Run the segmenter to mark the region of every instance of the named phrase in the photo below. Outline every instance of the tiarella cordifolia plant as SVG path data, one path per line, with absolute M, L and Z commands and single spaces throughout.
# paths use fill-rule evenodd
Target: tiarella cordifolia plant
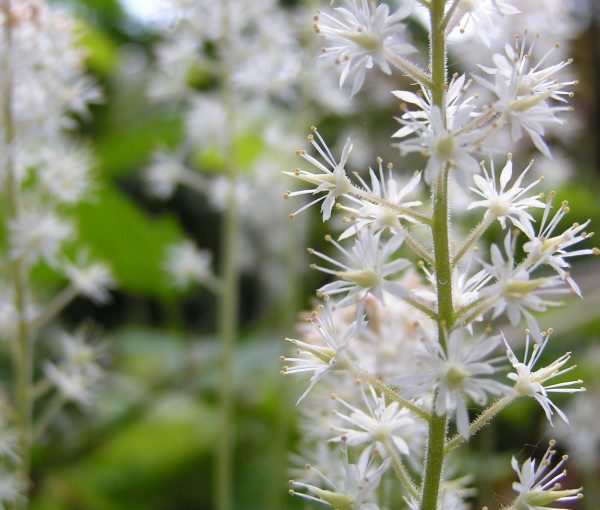
M 395 67 L 416 83 L 416 90 L 392 91 L 405 105 L 396 137 L 401 155 L 415 152 L 424 156 L 423 170 L 404 180 L 401 171 L 380 159 L 365 173 L 352 171 L 347 162 L 353 145 L 349 139 L 339 157 L 331 151 L 317 127 L 308 135 L 309 149 L 297 151 L 302 165 L 287 174 L 302 182 L 302 189 L 285 193 L 286 198 L 304 195 L 311 197 L 291 216 L 318 205 L 325 222 L 339 213 L 347 224 L 339 239 L 325 238 L 335 249 L 331 254 L 309 249 L 315 260 L 314 268 L 333 278 L 316 292 L 321 302 L 290 342 L 294 353 L 282 358 L 283 373 L 310 375 L 310 383 L 298 402 L 303 410 L 304 469 L 296 469 L 290 493 L 340 510 L 400 507 L 424 510 L 467 509 L 469 478 L 453 479 L 452 453 L 518 398 L 534 398 L 550 420 L 568 418 L 553 400 L 557 393 L 583 392 L 582 382 L 566 375 L 573 369 L 569 352 L 552 361 L 545 352 L 553 332 L 539 327 L 536 314 L 559 304 L 561 294 L 582 294 L 570 271 L 570 258 L 600 253 L 586 245 L 588 222 L 566 224 L 570 206 L 528 175 L 533 163 L 516 161 L 511 154 L 500 156 L 495 136 L 504 132 L 515 143 L 526 137 L 544 154 L 550 153 L 545 130 L 563 119 L 574 82 L 556 77 L 571 61 L 555 61 L 552 51 L 537 59 L 533 51 L 539 36 L 526 32 L 514 35 L 489 62 L 482 62 L 473 75 L 448 76 L 447 35 L 473 24 L 484 47 L 496 47 L 489 27 L 518 11 L 509 2 L 480 0 L 419 0 L 414 8 L 429 21 L 429 64 L 426 72 L 411 61 L 403 30 L 414 3 L 401 0 L 395 13 L 388 4 L 367 0 L 346 0 L 316 15 L 314 29 L 323 40 L 325 57 L 332 53 L 341 67 L 341 86 L 351 79 L 351 95 L 360 91 L 365 71 L 376 66 L 388 74 Z M 539 509 L 581 497 L 580 489 L 562 490 L 563 460 L 553 467 L 554 442 L 540 461 L 512 462 L 519 479 L 514 485 L 517 496 L 509 509 Z M 481 222 L 461 240 L 448 189 L 455 182 L 472 196 L 468 208 L 480 212 Z M 527 327 L 524 354 L 517 347 L 523 340 L 503 336 L 501 319 Z M 486 247 L 481 240 L 494 224 L 504 231 L 499 243 Z M 484 86 L 488 95 L 469 93 L 474 81 Z M 422 204 L 417 193 L 426 186 L 432 202 Z M 477 417 L 468 415 L 473 403 L 484 408 Z M 335 452 L 322 444 L 336 445 Z
M 90 174 L 91 160 L 85 147 L 74 141 L 70 133 L 76 125 L 76 117 L 88 115 L 88 105 L 102 99 L 99 90 L 84 74 L 84 55 L 77 43 L 76 27 L 66 12 L 36 0 L 2 0 L 0 20 L 2 46 L 0 92 L 1 113 L 0 126 L 0 177 L 3 193 L 4 226 L 6 238 L 3 254 L 0 312 L 1 337 L 12 356 L 11 372 L 14 381 L 5 388 L 7 397 L 0 410 L 0 458 L 2 477 L 0 484 L 0 505 L 9 504 L 19 507 L 26 505 L 32 444 L 43 435 L 60 410 L 69 402 L 88 405 L 97 387 L 102 371 L 98 362 L 101 351 L 97 343 L 90 343 L 89 327 L 59 335 L 57 359 L 39 360 L 42 344 L 48 342 L 47 327 L 73 299 L 80 295 L 102 305 L 109 299 L 109 290 L 114 284 L 110 271 L 104 264 L 93 261 L 85 249 L 76 243 L 76 229 L 65 214 L 69 208 L 88 197 L 92 183 Z M 64 277 L 67 283 L 55 296 L 47 296 L 47 289 L 38 289 L 32 277 L 32 271 L 41 264 Z

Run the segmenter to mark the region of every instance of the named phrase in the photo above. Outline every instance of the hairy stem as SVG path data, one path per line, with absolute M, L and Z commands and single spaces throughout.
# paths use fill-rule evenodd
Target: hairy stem
M 455 267 L 468 251 L 481 237 L 493 223 L 496 220 L 495 216 L 490 214 L 491 215 L 486 215 L 470 234 L 454 257 L 452 261 L 452 267 Z
M 421 418 L 427 420 L 429 419 L 429 413 L 420 407 L 408 400 L 402 397 L 393 389 L 388 386 L 376 377 L 372 375 L 360 368 L 352 364 L 348 364 L 348 368 L 350 371 L 357 379 L 370 385 L 391 399 L 397 402 L 411 411 Z
M 452 292 L 451 263 L 449 241 L 448 180 L 449 170 L 446 165 L 441 171 L 434 188 L 433 202 L 432 234 L 433 238 L 438 309 L 438 338 L 443 350 L 447 349 L 445 342 L 446 332 L 453 326 L 454 314 Z M 437 510 L 438 499 L 445 454 L 444 449 L 446 438 L 448 420 L 445 415 L 440 416 L 435 412 L 436 402 L 439 397 L 437 391 L 433 398 L 432 411 L 429 421 L 428 442 L 422 491 L 420 510 Z M 443 24 L 445 0 L 432 0 L 430 8 L 431 29 L 430 42 L 431 46 L 432 92 L 433 103 L 442 109 L 442 118 L 445 118 L 445 91 L 447 79 L 445 30 Z
M 385 441 L 386 450 L 392 461 L 392 466 L 395 473 L 399 480 L 413 497 L 418 498 L 419 496 L 419 491 L 408 472 L 389 437 Z
M 475 434 L 490 423 L 492 419 L 496 416 L 509 405 L 515 401 L 518 397 L 518 395 L 508 395 L 499 399 L 481 413 L 471 424 L 469 428 L 469 437 Z M 446 453 L 448 453 L 461 445 L 465 442 L 465 438 L 458 434 L 457 434 L 448 442 L 445 448 Z

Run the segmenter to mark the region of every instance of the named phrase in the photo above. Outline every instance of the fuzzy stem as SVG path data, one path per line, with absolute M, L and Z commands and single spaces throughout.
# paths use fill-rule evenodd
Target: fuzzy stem
M 63 408 L 66 402 L 64 395 L 58 393 L 52 397 L 41 415 L 36 422 L 33 434 L 35 440 L 39 439 L 53 420 Z
M 357 379 L 370 385 L 391 399 L 397 402 L 411 411 L 421 418 L 427 420 L 429 419 L 429 413 L 420 407 L 408 400 L 402 397 L 393 389 L 388 386 L 376 377 L 372 375 L 360 368 L 352 364 L 348 364 L 348 369 Z
M 482 220 L 469 235 L 457 253 L 454 257 L 452 261 L 452 267 L 455 267 L 462 258 L 468 251 L 481 237 L 493 223 L 495 221 L 496 217 L 490 214 L 485 216 Z
M 491 420 L 509 405 L 515 401 L 518 397 L 518 395 L 509 395 L 499 399 L 481 413 L 471 424 L 469 428 L 469 437 L 471 437 L 491 422 Z M 465 442 L 465 438 L 458 434 L 457 434 L 448 442 L 445 448 L 445 452 L 448 453 L 461 445 Z
M 436 321 L 439 319 L 437 313 L 432 310 L 425 305 L 414 299 L 409 297 L 404 297 L 401 299 L 433 320 Z
M 393 470 L 400 481 L 413 497 L 418 498 L 419 496 L 419 491 L 403 463 L 389 437 L 387 437 L 384 443 L 388 454 L 391 457 Z
M 74 285 L 69 285 L 52 298 L 41 314 L 34 319 L 31 324 L 31 330 L 36 331 L 43 327 L 56 317 L 67 306 L 78 296 L 78 290 Z
M 9 268 L 17 320 L 16 336 L 14 340 L 14 404 L 16 408 L 16 422 L 20 462 L 17 467 L 17 474 L 28 491 L 30 474 L 32 435 L 32 408 L 33 400 L 31 394 L 32 368 L 32 354 L 30 333 L 26 313 L 26 302 L 28 278 L 28 270 L 22 259 L 16 258 L 9 254 Z M 13 78 L 11 57 L 12 37 L 12 23 L 11 0 L 3 0 L 1 9 L 4 16 L 4 49 L 2 57 L 3 83 L 4 92 L 1 105 L 4 134 L 4 152 L 3 169 L 5 181 L 6 219 L 9 225 L 20 217 L 19 192 L 19 184 L 15 171 L 13 155 L 15 136 L 14 116 L 12 107 L 13 95 Z M 16 508 L 24 508 L 28 505 L 26 496 L 16 503 Z
M 435 261 L 438 310 L 438 338 L 443 350 L 447 349 L 445 342 L 446 331 L 452 327 L 454 318 L 449 240 L 448 181 L 449 168 L 445 167 L 441 171 L 434 188 L 432 228 Z M 433 399 L 431 416 L 429 420 L 428 443 L 425 465 L 420 510 L 436 510 L 442 473 L 448 420 L 446 415 L 440 416 L 435 412 L 436 402 L 439 397 L 436 391 Z M 445 29 L 442 25 L 446 0 L 432 0 L 430 8 L 431 29 L 430 42 L 431 46 L 432 92 L 433 103 L 442 109 L 442 118 L 445 118 L 445 91 L 447 80 Z
M 431 77 L 417 66 L 413 63 L 392 51 L 385 49 L 384 54 L 385 58 L 406 75 L 425 87 L 431 87 Z
M 391 210 L 403 215 L 411 218 L 421 224 L 430 225 L 432 220 L 428 216 L 415 212 L 408 208 L 394 203 L 363 190 L 353 185 L 348 191 L 348 193 L 358 198 L 363 199 Z

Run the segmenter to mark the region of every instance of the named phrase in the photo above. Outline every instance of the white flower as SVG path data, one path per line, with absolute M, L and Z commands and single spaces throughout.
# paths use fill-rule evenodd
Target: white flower
M 531 162 L 513 182 L 511 187 L 507 189 L 513 173 L 512 157 L 510 156 L 497 181 L 494 162 L 491 160 L 491 175 L 485 165 L 482 165 L 483 176 L 477 174 L 473 176 L 474 181 L 477 188 L 468 188 L 484 199 L 470 203 L 468 209 L 482 207 L 486 209 L 486 217 L 497 218 L 503 229 L 506 229 L 506 219 L 510 220 L 515 226 L 524 232 L 531 238 L 533 234 L 533 228 L 531 224 L 535 219 L 526 211 L 530 208 L 544 208 L 545 204 L 539 200 L 540 195 L 527 196 L 528 192 L 539 183 L 539 179 L 525 187 L 521 186 L 523 179 L 532 166 Z
M 410 260 L 399 258 L 392 259 L 404 241 L 404 234 L 397 234 L 385 242 L 381 241 L 382 231 L 373 234 L 368 228 L 358 233 L 351 251 L 347 250 L 329 236 L 325 237 L 327 241 L 332 243 L 344 256 L 348 263 L 343 263 L 312 249 L 308 249 L 310 253 L 330 263 L 335 268 L 328 268 L 312 264 L 313 268 L 336 277 L 338 280 L 325 285 L 318 289 L 319 293 L 328 296 L 346 294 L 345 298 L 340 301 L 340 306 L 345 306 L 359 301 L 370 293 L 384 303 L 384 291 L 398 297 L 407 296 L 410 292 L 403 284 L 385 277 L 397 274 L 411 266 Z
M 212 254 L 207 250 L 199 250 L 189 239 L 176 244 L 170 245 L 167 249 L 167 254 L 164 266 L 168 274 L 173 280 L 173 284 L 179 288 L 185 288 L 193 284 L 200 283 L 212 285 L 215 278 L 212 271 Z
M 116 283 L 111 271 L 107 265 L 102 263 L 88 263 L 85 257 L 76 264 L 66 262 L 62 269 L 65 275 L 71 282 L 78 292 L 95 302 L 101 304 L 107 303 L 110 299 L 110 295 L 109 290 L 115 287 Z
M 92 163 L 91 155 L 88 151 L 80 147 L 67 146 L 57 150 L 51 150 L 51 154 L 47 156 L 45 166 L 39 170 L 39 175 L 45 189 L 60 202 L 72 205 L 80 201 L 89 192 L 92 182 L 89 173 Z
M 455 414 L 457 428 L 462 437 L 469 438 L 469 420 L 467 403 L 470 399 L 480 406 L 487 402 L 488 394 L 497 395 L 510 391 L 508 387 L 494 380 L 491 376 L 498 371 L 496 365 L 501 359 L 488 357 L 499 345 L 500 337 L 483 337 L 473 340 L 466 336 L 462 330 L 454 330 L 446 340 L 446 352 L 438 340 L 431 339 L 426 346 L 427 352 L 415 354 L 419 370 L 416 374 L 405 378 L 398 378 L 398 383 L 402 386 L 406 385 L 410 393 L 420 394 L 424 391 L 436 390 L 438 394 L 434 411 L 439 415 L 448 415 Z
M 325 162 L 325 165 L 312 156 L 308 155 L 304 150 L 297 151 L 298 155 L 313 165 L 319 173 L 298 169 L 292 172 L 284 172 L 289 175 L 316 186 L 304 190 L 286 193 L 284 198 L 307 194 L 317 194 L 326 192 L 326 194 L 312 201 L 289 216 L 293 217 L 311 206 L 322 201 L 321 211 L 324 221 L 329 220 L 334 205 L 337 198 L 351 190 L 352 185 L 346 174 L 345 166 L 352 148 L 352 141 L 348 139 L 343 149 L 341 159 L 337 162 L 327 145 L 316 128 L 312 127 L 313 134 L 308 136 L 308 140 L 315 148 Z M 316 134 L 318 141 L 313 138 Z
M 312 315 L 310 320 L 318 334 L 318 338 L 308 341 L 286 338 L 291 343 L 295 346 L 298 357 L 281 357 L 281 361 L 285 364 L 282 369 L 282 374 L 312 373 L 310 385 L 297 401 L 297 405 L 304 399 L 320 379 L 328 372 L 345 368 L 349 362 L 346 352 L 349 342 L 353 340 L 364 325 L 364 320 L 361 314 L 353 323 L 341 330 L 334 321 L 332 313 L 336 310 L 327 300 L 324 306 L 320 306 Z
M 504 337 L 504 342 L 507 349 L 506 353 L 509 360 L 516 372 L 508 374 L 508 378 L 515 382 L 514 388 L 519 395 L 530 396 L 536 399 L 544 411 L 548 420 L 552 425 L 552 416 L 555 411 L 568 424 L 568 419 L 562 411 L 553 403 L 548 394 L 553 393 L 574 393 L 586 390 L 581 387 L 572 387 L 581 385 L 582 380 L 576 380 L 558 383 L 546 384 L 554 379 L 573 370 L 575 365 L 563 369 L 572 356 L 570 352 L 563 355 L 547 366 L 534 370 L 535 366 L 549 342 L 553 330 L 549 329 L 547 333 L 543 333 L 541 344 L 536 343 L 530 348 L 530 335 L 527 331 L 525 351 L 523 361 L 520 363 Z
M 548 276 L 536 278 L 531 278 L 532 269 L 524 264 L 515 265 L 514 256 L 515 245 L 513 235 L 509 232 L 505 238 L 504 247 L 507 257 L 505 261 L 498 246 L 494 244 L 491 248 L 491 265 L 486 262 L 482 262 L 487 272 L 495 279 L 494 283 L 485 288 L 482 292 L 487 296 L 495 300 L 493 318 L 497 318 L 505 312 L 513 326 L 519 325 L 522 316 L 526 319 L 529 328 L 536 339 L 540 339 L 541 331 L 537 322 L 531 311 L 540 312 L 546 311 L 549 307 L 560 306 L 563 302 L 551 300 L 552 296 L 568 294 L 569 290 L 565 288 L 561 279 L 556 276 Z
M 340 240 L 347 238 L 366 228 L 372 228 L 373 232 L 388 228 L 395 234 L 402 232 L 403 230 L 400 220 L 414 221 L 409 215 L 403 214 L 383 205 L 356 198 L 347 194 L 346 199 L 356 204 L 356 208 L 347 206 L 341 206 L 342 210 L 349 212 L 353 218 L 354 224 L 346 229 L 340 236 Z M 386 180 L 382 166 L 383 160 L 378 157 L 378 177 L 370 167 L 369 172 L 371 183 L 370 187 L 358 174 L 357 178 L 366 192 L 371 195 L 380 198 L 388 203 L 410 209 L 423 204 L 417 200 L 407 200 L 406 197 L 415 191 L 421 180 L 421 172 L 416 172 L 410 180 L 403 185 L 392 173 L 393 166 L 388 164 L 388 175 Z
M 477 130 L 465 129 L 471 114 L 471 109 L 460 109 L 453 120 L 455 125 L 447 125 L 442 116 L 441 110 L 437 106 L 433 106 L 429 111 L 425 112 L 428 116 L 424 119 L 414 117 L 396 119 L 405 126 L 392 136 L 399 138 L 407 136 L 412 133 L 418 136 L 398 144 L 402 154 L 417 152 L 421 153 L 429 158 L 424 172 L 427 182 L 433 182 L 442 171 L 445 165 L 449 164 L 458 173 L 457 177 L 462 178 L 466 172 L 473 173 L 478 173 L 480 168 L 479 162 L 470 154 L 476 150 L 481 135 Z
M 42 258 L 49 266 L 55 266 L 57 262 L 57 257 L 64 243 L 74 235 L 74 230 L 71 224 L 52 211 L 35 208 L 30 208 L 22 210 L 19 217 L 9 225 L 11 236 L 11 256 L 16 259 L 22 259 L 32 266 Z
M 460 27 L 461 32 L 465 31 L 467 25 L 472 24 L 477 34 L 488 47 L 491 45 L 490 36 L 491 31 L 504 15 L 511 15 L 520 13 L 521 12 L 512 5 L 502 0 L 458 0 L 457 11 L 454 16 L 456 20 L 461 22 Z
M 380 482 L 382 476 L 391 464 L 391 459 L 385 459 L 379 467 L 375 467 L 369 450 L 365 450 L 361 455 L 357 464 L 349 464 L 347 450 L 344 448 L 342 457 L 343 475 L 340 480 L 333 480 L 312 466 L 328 489 L 322 489 L 317 486 L 302 482 L 292 481 L 290 485 L 292 494 L 309 501 L 328 505 L 337 510 L 379 510 L 379 506 L 373 502 L 375 498 L 375 492 Z M 299 488 L 307 493 L 298 492 Z
M 6 472 L 4 469 L 0 469 L 0 508 L 7 508 L 3 505 L 8 505 L 8 508 L 12 508 L 14 504 L 22 498 L 23 498 L 26 491 L 25 485 L 23 482 L 22 478 L 13 473 Z
M 315 18 L 314 31 L 334 45 L 324 49 L 326 55 L 335 55 L 336 61 L 344 66 L 340 78 L 340 89 L 348 78 L 353 79 L 351 96 L 355 95 L 363 85 L 367 70 L 377 64 L 384 73 L 391 74 L 391 70 L 386 52 L 398 55 L 408 54 L 417 50 L 404 39 L 405 25 L 401 22 L 412 13 L 414 6 L 413 0 L 405 0 L 400 8 L 391 14 L 388 4 L 383 3 L 377 4 L 369 0 L 344 0 L 344 7 L 335 8 L 336 13 L 318 12 Z
M 154 196 L 161 199 L 167 199 L 172 196 L 178 184 L 181 182 L 182 178 L 188 171 L 183 162 L 181 157 L 163 150 L 160 150 L 154 155 L 151 163 L 145 173 L 145 179 L 148 192 Z
M 531 271 L 542 265 L 548 265 L 554 269 L 561 279 L 566 281 L 577 295 L 581 296 L 581 292 L 577 284 L 566 269 L 570 268 L 570 263 L 566 260 L 572 257 L 588 255 L 600 255 L 600 250 L 596 248 L 581 249 L 573 251 L 566 251 L 571 247 L 589 238 L 594 234 L 584 231 L 590 222 L 589 220 L 582 224 L 575 223 L 559 235 L 553 235 L 555 230 L 569 210 L 568 202 L 564 201 L 552 217 L 550 213 L 555 196 L 555 192 L 551 192 L 547 201 L 541 222 L 537 233 L 530 236 L 530 241 L 524 244 L 523 248 L 528 255 L 527 266 Z
M 344 412 L 333 411 L 342 421 L 341 425 L 332 427 L 332 431 L 337 435 L 331 441 L 341 441 L 350 446 L 361 446 L 369 448 L 375 448 L 384 458 L 389 445 L 394 445 L 401 454 L 410 455 L 408 440 L 415 434 L 417 426 L 408 409 L 400 407 L 397 402 L 387 403 L 383 395 L 379 396 L 370 385 L 366 391 L 361 387 L 362 402 L 367 411 L 352 405 L 335 394 L 333 399 L 345 408 Z
M 60 338 L 62 357 L 61 361 L 57 364 L 50 362 L 46 362 L 43 367 L 45 376 L 50 380 L 63 395 L 67 399 L 83 405 L 89 405 L 96 393 L 100 381 L 104 373 L 98 362 L 103 353 L 103 346 L 90 343 L 89 338 L 92 332 L 89 327 L 82 326 L 73 334 L 62 334 Z
M 552 439 L 547 450 L 537 466 L 535 460 L 528 458 L 520 467 L 516 458 L 512 457 L 511 464 L 520 481 L 513 483 L 513 488 L 518 494 L 517 500 L 506 510 L 547 510 L 555 503 L 568 503 L 582 498 L 581 488 L 575 489 L 562 489 L 560 482 L 566 475 L 566 470 L 562 469 L 569 456 L 564 455 L 557 464 L 552 467 L 552 461 L 556 452 L 555 448 L 556 442 Z M 553 506 L 556 510 L 567 510 L 562 504 L 560 508 Z
M 550 151 L 543 138 L 545 133 L 544 125 L 562 122 L 555 115 L 570 109 L 568 107 L 551 105 L 550 100 L 566 103 L 565 96 L 570 97 L 572 93 L 564 89 L 578 82 L 561 82 L 555 79 L 554 75 L 569 65 L 571 61 L 566 61 L 544 68 L 543 64 L 553 51 L 551 50 L 533 66 L 531 57 L 536 38 L 529 46 L 525 40 L 518 38 L 514 47 L 505 45 L 506 56 L 497 53 L 493 58 L 496 68 L 480 66 L 483 71 L 495 78 L 493 83 L 481 77 L 474 77 L 478 82 L 496 94 L 498 99 L 494 107 L 502 113 L 503 119 L 509 126 L 513 143 L 521 138 L 523 130 L 527 132 L 535 145 L 544 155 L 550 157 Z

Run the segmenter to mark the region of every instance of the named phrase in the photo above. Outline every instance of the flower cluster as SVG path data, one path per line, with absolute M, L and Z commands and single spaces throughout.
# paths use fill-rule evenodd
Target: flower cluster
M 19 382 L 7 405 L 13 418 L 7 422 L 17 440 L 18 448 L 9 448 L 8 436 L 1 437 L 2 460 L 9 456 L 11 461 L 1 465 L 0 505 L 25 498 L 29 481 L 28 469 L 31 443 L 42 435 L 65 403 L 70 400 L 80 404 L 89 404 L 100 379 L 101 371 L 95 361 L 95 350 L 84 343 L 81 330 L 62 339 L 63 360 L 59 363 L 45 362 L 42 371 L 37 371 L 39 334 L 78 296 L 99 304 L 106 303 L 116 282 L 106 264 L 92 260 L 87 248 L 79 243 L 77 229 L 67 214 L 72 207 L 89 198 L 93 187 L 93 162 L 87 146 L 73 141 L 72 131 L 89 113 L 90 106 L 103 100 L 99 88 L 85 73 L 85 55 L 78 41 L 76 24 L 65 10 L 49 6 L 44 0 L 13 0 L 2 3 L 0 15 L 1 61 L 0 100 L 2 115 L 0 121 L 0 170 L 6 238 L 1 276 L 3 292 L 0 301 L 1 339 L 10 346 L 15 377 Z M 65 285 L 52 296 L 51 289 L 38 289 L 31 273 L 41 265 L 63 278 Z M 27 416 L 37 418 L 32 424 Z M 1 416 L 3 434 L 5 422 Z
M 350 160 L 353 144 L 349 138 L 339 154 L 330 148 L 317 127 L 308 135 L 310 150 L 298 149 L 299 167 L 285 173 L 302 186 L 285 193 L 285 199 L 308 198 L 289 216 L 293 218 L 317 205 L 324 223 L 341 214 L 344 228 L 337 238 L 328 234 L 325 239 L 333 249 L 307 250 L 316 259 L 312 267 L 331 279 L 316 291 L 323 302 L 291 342 L 296 353 L 282 358 L 284 374 L 308 374 L 311 382 L 302 396 L 304 444 L 301 451 L 311 467 L 292 481 L 290 493 L 337 508 L 379 509 L 393 503 L 374 487 L 393 473 L 401 486 L 406 506 L 417 509 L 462 509 L 473 492 L 451 478 L 449 464 L 442 469 L 440 460 L 475 434 L 505 407 L 518 398 L 534 398 L 552 423 L 553 414 L 568 419 L 552 398 L 557 394 L 583 391 L 580 380 L 568 379 L 570 352 L 545 365 L 541 361 L 553 331 L 542 331 L 536 314 L 562 304 L 562 297 L 582 293 L 571 272 L 571 258 L 600 254 L 600 250 L 587 246 L 589 222 L 563 224 L 570 211 L 567 201 L 557 204 L 555 192 L 543 190 L 544 179 L 532 177 L 533 161 L 521 166 L 514 154 L 503 151 L 497 140 L 508 137 L 514 145 L 526 134 L 540 153 L 550 155 L 545 136 L 548 127 L 563 123 L 575 81 L 560 77 L 571 61 L 556 55 L 553 49 L 538 57 L 535 51 L 541 37 L 527 33 L 514 37 L 471 76 L 457 74 L 447 79 L 446 37 L 473 26 L 487 48 L 496 48 L 490 28 L 499 20 L 519 12 L 511 1 L 420 1 L 431 21 L 429 73 L 423 71 L 406 57 L 411 49 L 403 38 L 406 19 L 414 9 L 412 2 L 400 2 L 395 12 L 385 3 L 348 0 L 331 10 L 317 12 L 314 30 L 330 44 L 323 52 L 335 55 L 342 68 L 340 88 L 351 78 L 351 95 L 357 94 L 374 63 L 387 74 L 395 67 L 416 83 L 418 90 L 397 90 L 392 93 L 402 102 L 397 137 L 401 155 L 417 153 L 424 157 L 422 169 L 407 176 L 379 158 L 369 172 L 353 171 Z M 549 470 L 551 447 L 537 469 L 533 461 L 513 465 L 521 480 L 514 486 L 519 495 L 512 508 L 538 508 L 578 496 L 579 490 L 559 490 L 560 466 Z M 457 183 L 470 198 L 464 209 L 480 212 L 480 223 L 464 239 L 456 238 L 455 224 L 461 213 L 449 199 L 449 182 Z M 516 327 L 527 326 L 524 360 L 520 362 L 513 346 L 517 340 L 500 334 L 505 321 Z M 486 248 L 482 240 L 493 225 L 502 229 L 502 242 Z M 468 410 L 474 406 L 484 408 L 474 420 Z M 424 201 L 423 187 L 431 190 L 431 203 Z M 343 465 L 340 470 L 337 454 L 331 450 L 342 451 Z M 458 434 L 448 438 L 449 422 Z

